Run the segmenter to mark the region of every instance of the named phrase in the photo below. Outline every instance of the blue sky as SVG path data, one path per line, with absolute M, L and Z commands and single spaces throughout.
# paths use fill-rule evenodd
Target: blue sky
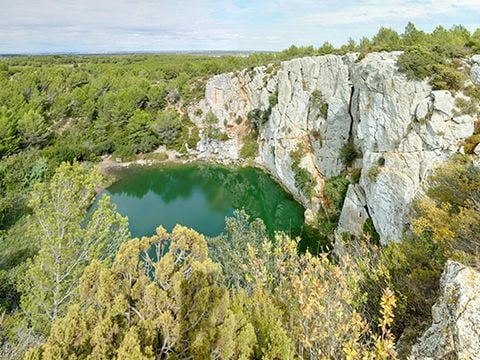
M 449 27 L 454 24 L 462 24 L 471 30 L 480 27 L 480 0 L 361 0 L 357 1 L 327 0 L 169 0 L 0 0 L 0 53 L 79 52 L 128 51 L 208 50 L 279 50 L 292 45 L 320 45 L 327 40 L 338 46 L 349 39 L 373 35 L 380 26 L 389 26 L 401 32 L 408 21 L 413 21 L 419 28 L 430 31 L 438 25 Z

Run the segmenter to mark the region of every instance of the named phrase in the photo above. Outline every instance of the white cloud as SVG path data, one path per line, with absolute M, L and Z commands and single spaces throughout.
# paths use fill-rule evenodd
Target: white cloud
M 281 49 L 293 43 L 302 44 L 319 44 L 327 40 L 338 43 L 352 37 L 357 38 L 379 27 L 394 24 L 397 28 L 408 21 L 421 22 L 425 27 L 442 21 L 446 26 L 464 21 L 473 26 L 480 21 L 480 0 L 426 0 L 422 1 L 406 0 L 256 0 L 47 0 L 0 0 L 0 38 L 0 52 L 79 51 L 204 49 Z

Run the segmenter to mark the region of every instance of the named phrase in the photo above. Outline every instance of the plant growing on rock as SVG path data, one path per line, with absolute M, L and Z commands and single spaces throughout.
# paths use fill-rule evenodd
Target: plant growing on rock
M 292 160 L 291 168 L 294 174 L 295 186 L 302 192 L 305 197 L 310 198 L 314 195 L 314 191 L 315 183 L 309 171 L 305 169 L 300 166 L 301 158 L 302 160 L 304 150 L 302 146 L 299 144 L 295 150 L 291 151 L 290 156 Z
M 368 171 L 368 175 L 369 179 L 373 182 L 376 182 L 379 175 L 380 175 L 381 171 L 381 167 L 377 165 L 373 165 Z
M 353 140 L 349 139 L 343 146 L 340 151 L 340 158 L 342 161 L 346 166 L 352 166 L 353 162 L 360 156 L 360 153 L 354 143 Z
M 247 119 L 251 128 L 257 132 L 260 131 L 261 126 L 267 122 L 269 118 L 270 114 L 270 110 L 254 109 L 247 114 Z
M 480 230 L 480 210 L 479 206 L 480 200 L 480 169 L 473 164 L 471 160 L 461 157 L 456 157 L 450 162 L 438 168 L 430 179 L 430 186 L 426 198 L 420 199 L 415 204 L 416 216 L 412 224 L 414 233 L 419 236 L 426 236 L 442 247 L 447 255 L 465 263 L 480 266 L 479 256 L 480 244 L 478 237 Z
M 319 90 L 314 90 L 311 95 L 311 101 L 313 105 L 319 112 L 322 117 L 326 119 L 328 114 L 328 103 L 324 100 L 324 96 L 322 94 Z

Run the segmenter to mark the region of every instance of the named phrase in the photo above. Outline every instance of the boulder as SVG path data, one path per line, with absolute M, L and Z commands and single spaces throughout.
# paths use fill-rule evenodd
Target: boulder
M 342 209 L 337 230 L 339 234 L 344 233 L 349 233 L 355 235 L 361 235 L 363 232 L 363 226 L 368 217 L 367 207 L 364 190 L 357 184 L 349 185 Z
M 479 359 L 480 355 L 480 272 L 456 262 L 448 261 L 440 282 L 440 296 L 432 309 L 433 322 L 412 349 L 412 359 L 451 359 L 466 360 Z
M 480 86 L 480 65 L 478 64 L 476 64 L 472 66 L 470 73 L 471 80 L 475 85 Z

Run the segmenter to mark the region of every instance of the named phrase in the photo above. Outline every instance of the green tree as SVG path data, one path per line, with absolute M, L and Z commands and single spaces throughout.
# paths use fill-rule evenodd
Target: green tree
M 234 310 L 230 310 L 230 296 L 226 288 L 218 283 L 219 267 L 208 258 L 207 246 L 204 237 L 192 230 L 177 225 L 170 235 L 162 228 L 157 228 L 157 234 L 149 238 L 136 239 L 123 243 L 111 267 L 96 260 L 85 270 L 80 286 L 81 302 L 70 307 L 65 317 L 56 320 L 46 343 L 27 354 L 26 359 L 68 358 L 72 356 L 98 358 L 116 358 L 151 359 L 168 357 L 179 358 L 196 358 L 247 359 L 251 357 L 255 335 L 252 326 L 247 323 L 242 308 L 237 305 Z
M 19 132 L 22 139 L 22 145 L 25 147 L 36 145 L 44 145 L 48 139 L 49 133 L 48 127 L 44 117 L 36 110 L 31 109 L 26 113 L 19 119 L 17 127 Z
M 0 107 L 0 157 L 7 156 L 14 153 L 18 150 L 19 144 L 18 132 L 17 127 L 17 122 L 12 113 L 4 107 Z
M 79 279 L 86 265 L 93 259 L 110 259 L 116 252 L 120 243 L 129 238 L 126 218 L 121 217 L 110 203 L 108 197 L 103 197 L 99 202 L 96 210 L 85 219 L 85 213 L 93 201 L 96 188 L 99 184 L 100 176 L 98 172 L 89 170 L 77 163 L 71 165 L 63 163 L 49 182 L 37 184 L 31 198 L 30 205 L 33 212 L 31 224 L 26 235 L 32 244 L 39 244 L 39 253 L 28 263 L 28 269 L 20 285 L 22 293 L 21 306 L 32 326 L 40 332 L 48 332 L 50 322 L 64 314 L 69 304 L 76 299 Z
M 394 30 L 389 28 L 381 27 L 377 33 L 372 39 L 374 45 L 380 50 L 388 50 L 386 51 L 398 50 L 402 47 L 402 40 L 398 33 Z

